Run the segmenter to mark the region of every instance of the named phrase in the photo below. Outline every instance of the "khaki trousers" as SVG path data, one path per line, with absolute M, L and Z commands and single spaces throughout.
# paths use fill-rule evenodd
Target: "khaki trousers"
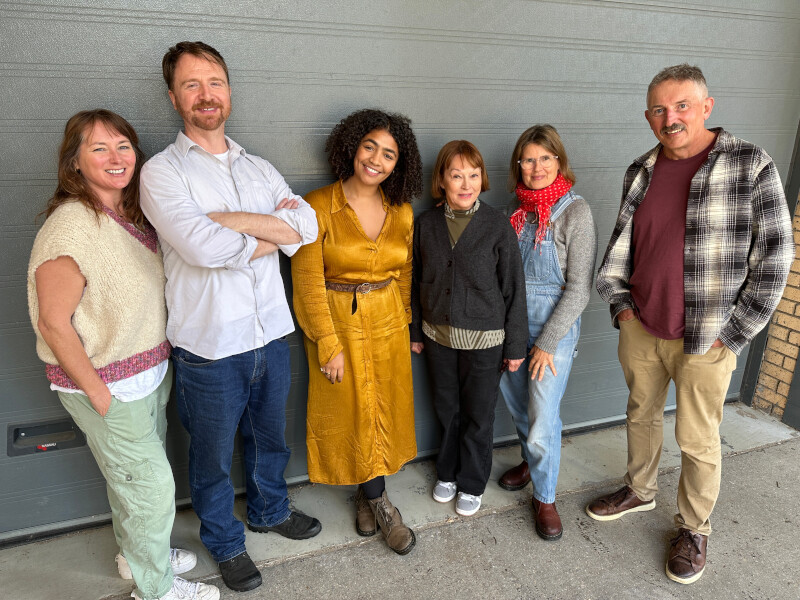
M 736 362 L 736 355 L 726 347 L 712 348 L 704 355 L 683 354 L 683 339 L 663 340 L 648 333 L 637 319 L 620 322 L 619 358 L 630 392 L 627 408 L 628 461 L 625 482 L 643 501 L 650 501 L 656 495 L 658 467 L 663 443 L 663 415 L 670 378 L 675 384 L 677 405 L 675 435 L 681 451 L 681 468 L 675 525 L 708 536 L 711 531 L 709 518 L 719 494 L 721 475 L 721 450 L 719 428 L 722 418 L 724 400 Z

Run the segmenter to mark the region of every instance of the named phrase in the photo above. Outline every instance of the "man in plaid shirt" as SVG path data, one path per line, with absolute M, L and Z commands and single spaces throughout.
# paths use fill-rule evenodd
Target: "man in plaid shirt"
M 614 520 L 628 513 L 655 509 L 658 466 L 663 440 L 663 414 L 670 378 L 674 381 L 677 394 L 676 436 L 682 456 L 675 525 L 679 530 L 671 543 L 666 568 L 668 578 L 688 585 L 703 575 L 711 513 L 719 493 L 721 468 L 720 426 L 724 401 L 738 353 L 767 324 L 782 295 L 794 253 L 791 222 L 777 168 L 765 151 L 720 129 L 705 128 L 714 105 L 701 70 L 685 64 L 664 68 L 648 86 L 646 118 L 660 144 L 634 161 L 625 174 L 621 209 L 596 281 L 599 294 L 610 303 L 613 324 L 620 329 L 619 358 L 630 392 L 627 409 L 628 462 L 624 488 L 590 502 L 586 509 L 589 516 L 600 521 Z

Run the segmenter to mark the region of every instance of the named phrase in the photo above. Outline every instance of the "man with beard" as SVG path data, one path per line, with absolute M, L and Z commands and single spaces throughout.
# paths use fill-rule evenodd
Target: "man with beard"
M 181 42 L 167 52 L 161 65 L 172 103 L 185 122 L 174 143 L 148 161 L 141 173 L 141 200 L 143 211 L 159 233 L 167 278 L 168 338 L 173 347 L 178 413 L 190 436 L 189 476 L 193 506 L 201 521 L 200 537 L 219 567 L 226 586 L 240 592 L 260 586 L 262 577 L 245 550 L 244 525 L 233 516 L 234 491 L 230 477 L 235 433 L 240 430 L 246 481 L 247 525 L 253 532 L 276 532 L 293 540 L 315 537 L 322 528 L 318 520 L 291 509 L 283 475 L 290 453 L 284 439 L 285 408 L 291 377 L 287 336 L 294 328 L 279 269 L 278 249 L 291 256 L 301 245 L 315 241 L 318 233 L 315 211 L 300 197 L 293 194 L 281 175 L 267 161 L 250 154 L 223 133 L 232 108 L 227 66 L 217 50 L 201 42 Z
M 767 324 L 783 293 L 794 252 L 791 223 L 777 168 L 764 150 L 719 128 L 708 130 L 705 125 L 714 105 L 701 70 L 687 64 L 664 68 L 649 84 L 645 116 L 660 144 L 639 158 L 627 169 L 620 212 L 596 280 L 599 294 L 610 303 L 613 323 L 620 330 L 619 357 L 630 392 L 627 408 L 628 463 L 623 488 L 588 504 L 587 515 L 603 522 L 655 507 L 658 467 L 663 438 L 663 414 L 670 378 L 675 382 L 677 406 L 675 434 L 681 450 L 681 470 L 675 519 L 677 534 L 672 540 L 665 569 L 669 579 L 686 585 L 699 579 L 705 567 L 709 519 L 721 486 L 721 450 L 719 430 L 725 397 L 739 352 Z

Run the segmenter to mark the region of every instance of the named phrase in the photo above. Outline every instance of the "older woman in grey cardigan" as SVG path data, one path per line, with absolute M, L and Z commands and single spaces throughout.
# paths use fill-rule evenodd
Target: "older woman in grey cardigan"
M 532 504 L 537 535 L 547 540 L 558 540 L 564 531 L 555 504 L 555 492 L 560 463 L 561 433 L 560 405 L 577 350 L 582 312 L 589 300 L 596 254 L 596 232 L 589 204 L 571 190 L 575 180 L 562 142 L 555 128 L 549 125 L 537 125 L 525 131 L 516 143 L 510 163 L 509 188 L 517 196 L 509 219 L 517 235 L 525 273 L 529 328 L 527 368 L 503 374 L 500 387 L 520 438 L 523 462 L 505 473 L 498 483 L 507 490 L 520 490 L 531 480 L 533 489 Z
M 455 507 L 457 514 L 468 516 L 478 511 L 491 469 L 494 416 L 501 370 L 517 371 L 525 357 L 527 334 L 524 280 L 516 236 L 503 213 L 480 201 L 478 195 L 489 187 L 483 159 L 475 146 L 464 139 L 448 142 L 440 151 L 433 171 L 432 194 L 437 199 L 444 196 L 445 202 L 417 218 L 414 235 L 411 345 L 414 352 L 425 351 L 433 394 L 433 405 L 442 427 L 442 438 L 436 465 L 438 480 L 433 490 L 433 499 L 446 504 L 458 496 Z

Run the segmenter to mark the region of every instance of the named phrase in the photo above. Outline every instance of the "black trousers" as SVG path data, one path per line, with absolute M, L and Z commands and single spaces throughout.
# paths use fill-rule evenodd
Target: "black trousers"
M 459 491 L 475 495 L 483 494 L 491 471 L 493 440 L 493 427 L 503 356 L 503 346 L 480 350 L 456 350 L 441 345 L 426 338 L 424 351 L 433 388 L 434 407 L 442 427 L 442 440 L 436 466 L 438 479 L 457 483 Z

